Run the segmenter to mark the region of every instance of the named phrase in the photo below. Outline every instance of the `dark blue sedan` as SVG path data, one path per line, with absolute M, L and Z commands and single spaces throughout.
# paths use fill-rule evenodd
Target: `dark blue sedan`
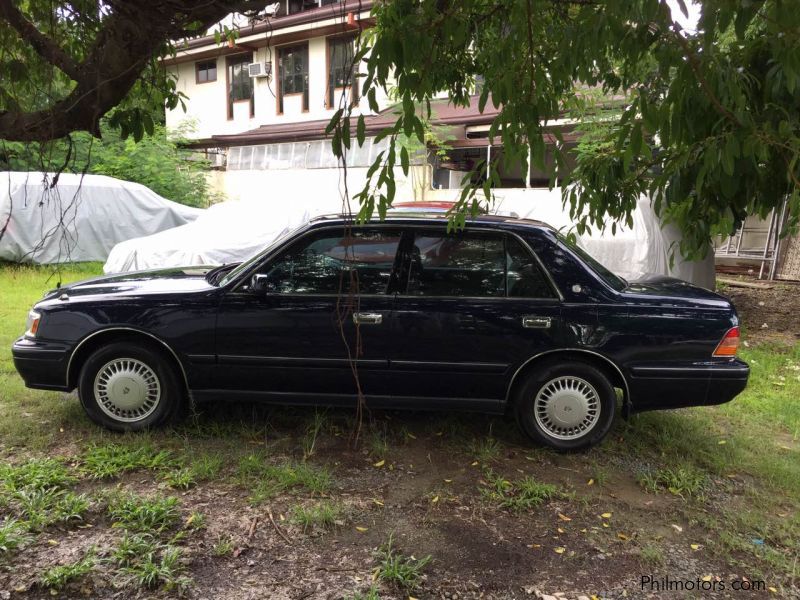
M 739 340 L 739 318 L 728 299 L 673 278 L 651 277 L 629 282 L 614 275 L 549 226 L 535 221 L 485 216 L 469 221 L 464 230 L 449 234 L 443 216 L 399 214 L 380 223 L 355 226 L 338 217 L 319 218 L 275 243 L 245 263 L 214 268 L 169 269 L 100 277 L 53 290 L 32 308 L 27 333 L 13 344 L 14 364 L 30 388 L 66 391 L 76 389 L 89 417 L 114 431 L 140 430 L 172 420 L 188 400 L 258 400 L 280 403 L 354 406 L 361 392 L 369 407 L 513 412 L 525 432 L 535 440 L 560 450 L 585 448 L 601 441 L 612 427 L 620 399 L 622 415 L 645 410 L 717 404 L 729 401 L 746 387 L 750 368 L 735 356 Z

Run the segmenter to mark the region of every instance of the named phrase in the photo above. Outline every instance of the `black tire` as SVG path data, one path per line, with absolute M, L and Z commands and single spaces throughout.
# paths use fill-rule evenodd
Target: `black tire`
M 118 342 L 101 347 L 89 356 L 81 370 L 78 382 L 78 391 L 82 406 L 89 417 L 96 423 L 112 430 L 121 432 L 142 430 L 163 425 L 173 420 L 181 411 L 183 392 L 171 360 L 164 352 L 147 345 L 128 342 Z M 144 399 L 140 408 L 130 411 L 118 406 L 111 400 L 114 389 L 117 394 L 127 394 L 131 388 Z M 120 379 L 126 374 L 115 375 L 116 380 L 105 377 L 99 381 L 100 372 L 116 361 L 127 361 L 116 364 L 121 369 L 128 368 L 138 372 L 128 375 L 128 379 Z M 101 393 L 95 393 L 96 379 L 101 383 Z M 105 395 L 105 408 L 101 396 L 106 389 Z
M 616 415 L 616 393 L 610 381 L 602 371 L 590 364 L 580 361 L 571 360 L 563 362 L 549 361 L 538 366 L 517 388 L 514 400 L 517 421 L 524 433 L 537 442 L 561 452 L 585 450 L 601 442 L 612 428 Z M 566 411 L 583 410 L 582 402 L 569 396 L 569 392 L 559 392 L 563 399 L 559 405 L 553 405 L 550 411 L 546 408 L 548 395 L 554 388 L 544 391 L 551 384 L 557 387 L 561 385 L 575 385 L 578 390 L 576 398 L 587 398 L 586 420 L 593 419 L 584 432 L 579 430 L 583 423 L 577 427 L 557 421 L 556 406 Z M 536 415 L 536 398 L 543 392 L 543 404 L 540 408 L 540 419 Z M 558 433 L 559 427 L 564 427 L 563 434 Z

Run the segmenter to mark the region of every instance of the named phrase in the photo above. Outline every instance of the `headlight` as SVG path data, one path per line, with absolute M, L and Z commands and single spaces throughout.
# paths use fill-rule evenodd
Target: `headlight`
M 31 310 L 28 315 L 25 336 L 28 337 L 35 337 L 37 333 L 40 324 L 41 314 L 33 310 Z

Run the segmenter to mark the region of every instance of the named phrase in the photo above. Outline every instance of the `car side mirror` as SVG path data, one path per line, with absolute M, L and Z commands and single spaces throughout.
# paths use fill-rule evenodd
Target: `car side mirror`
M 274 287 L 268 274 L 254 274 L 251 279 L 250 289 L 255 293 L 262 295 L 268 293 Z

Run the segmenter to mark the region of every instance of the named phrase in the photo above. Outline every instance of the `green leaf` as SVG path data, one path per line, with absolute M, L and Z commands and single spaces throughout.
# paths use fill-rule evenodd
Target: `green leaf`
M 420 119 L 415 117 L 413 125 L 414 125 L 414 134 L 421 144 L 425 145 L 426 143 L 425 134 L 422 122 Z
M 642 127 L 641 122 L 637 122 L 634 126 L 631 133 L 630 147 L 632 152 L 633 156 L 638 156 L 641 154 L 642 140 L 643 142 L 642 131 Z
M 151 114 L 147 112 L 142 113 L 143 124 L 144 128 L 148 136 L 153 136 L 154 132 L 155 123 L 154 122 Z
M 375 113 L 379 113 L 380 109 L 376 99 L 376 93 L 375 88 L 370 88 L 367 93 L 367 98 L 369 107 L 371 111 Z
M 391 178 L 386 180 L 386 191 L 387 189 L 386 198 L 386 202 L 390 207 L 394 199 L 396 190 L 394 178 Z
M 366 129 L 364 114 L 360 114 L 358 118 L 356 135 L 358 144 L 359 146 L 363 146 L 365 141 Z
M 408 176 L 410 164 L 409 155 L 406 147 L 401 147 L 400 155 L 402 171 L 403 171 L 404 175 Z
M 350 117 L 348 116 L 343 119 L 341 123 L 342 141 L 345 148 L 350 149 Z
M 337 126 L 344 112 L 344 108 L 339 108 L 334 114 L 331 118 L 325 129 L 325 134 L 327 135 L 331 133 Z

